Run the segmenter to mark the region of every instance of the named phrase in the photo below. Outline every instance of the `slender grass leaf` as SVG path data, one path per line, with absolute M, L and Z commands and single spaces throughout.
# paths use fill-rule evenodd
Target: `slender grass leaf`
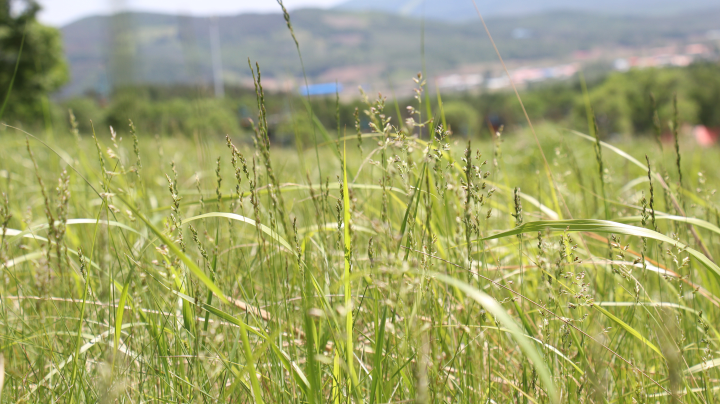
M 423 163 L 421 174 L 416 183 L 407 205 L 406 209 L 401 226 L 397 251 L 399 252 L 403 242 L 405 232 L 407 228 L 407 224 L 409 217 L 410 212 L 412 208 L 412 203 L 417 196 L 419 202 L 419 198 L 417 195 L 420 191 L 420 187 L 426 171 L 426 163 Z
M 658 348 L 648 340 L 642 336 L 642 334 L 629 325 L 619 318 L 615 316 L 611 313 L 597 304 L 592 307 L 599 311 L 614 322 L 620 326 L 632 335 L 650 348 L 663 358 L 664 356 L 659 348 Z
M 130 287 L 130 278 L 129 275 L 123 287 L 116 311 L 115 326 L 114 346 L 115 350 L 113 357 L 113 362 L 116 355 L 119 344 L 121 333 L 124 313 L 125 305 Z
M 508 315 L 506 311 L 495 299 L 462 281 L 440 273 L 429 272 L 428 275 L 442 282 L 455 287 L 459 289 L 479 304 L 496 318 L 509 332 L 520 347 L 523 352 L 533 364 L 552 402 L 559 403 L 559 397 L 550 372 L 534 345 L 512 318 Z
M 538 231 L 549 230 L 575 232 L 590 232 L 601 233 L 620 234 L 647 238 L 675 245 L 678 249 L 682 249 L 698 260 L 704 266 L 708 269 L 720 280 L 720 268 L 706 256 L 682 243 L 660 233 L 647 229 L 616 222 L 604 220 L 586 219 L 572 219 L 574 220 L 541 221 L 529 222 L 510 230 L 505 231 L 482 239 L 483 240 L 499 239 L 525 233 L 537 233 Z
M 156 227 L 135 207 L 133 203 L 128 202 L 125 198 L 116 194 L 116 198 L 120 199 L 136 217 L 143 221 L 150 230 L 177 256 L 203 284 L 211 290 L 226 304 L 227 300 L 222 292 L 198 266 L 171 240 L 161 231 Z
M 720 358 L 716 358 L 709 360 L 693 366 L 685 370 L 685 374 L 693 374 L 720 366 Z
M 114 221 L 106 221 L 87 218 L 83 218 L 79 219 L 68 219 L 66 223 L 67 226 L 83 224 L 92 224 L 90 225 L 103 224 L 112 227 L 116 227 L 124 229 L 139 235 L 141 235 L 138 231 L 124 224 Z M 46 223 L 31 226 L 24 230 L 7 229 L 7 235 L 12 236 L 8 241 L 12 242 L 19 238 L 25 237 L 27 235 L 39 230 L 47 229 L 50 226 Z M 56 220 L 55 225 L 61 224 Z
M 352 294 L 350 274 L 351 270 L 351 264 L 352 242 L 350 232 L 351 211 L 347 175 L 346 144 L 344 141 L 343 146 L 343 201 L 344 245 L 345 250 L 344 259 L 344 285 L 346 316 L 346 361 L 349 369 L 350 385 L 357 385 L 357 377 L 354 369 L 353 358 L 354 354 L 353 343 L 353 323 Z
M 374 359 L 372 382 L 370 394 L 370 404 L 374 404 L 377 400 L 378 403 L 382 401 L 382 395 L 378 388 L 379 383 L 381 382 L 382 374 L 383 351 L 385 338 L 385 326 L 386 322 L 387 306 L 383 307 L 383 313 L 378 325 L 378 330 L 376 335 Z
M 716 226 L 711 223 L 701 219 L 689 217 L 670 215 L 656 215 L 655 219 L 658 221 L 663 220 L 675 221 L 676 222 L 696 225 L 697 226 L 711 231 L 717 234 L 720 234 L 720 228 Z M 614 219 L 614 221 L 621 223 L 625 223 L 642 222 L 642 216 L 631 216 L 629 217 L 623 217 Z
M 599 142 L 601 146 L 608 149 L 612 151 L 631 162 L 640 168 L 645 172 L 649 171 L 648 170 L 647 166 L 646 166 L 629 154 L 622 150 L 614 146 L 600 140 Z M 583 133 L 573 130 L 569 131 L 575 135 L 585 139 L 594 143 L 598 141 L 595 138 Z
M 184 300 L 229 323 L 244 329 L 248 332 L 253 334 L 258 337 L 268 341 L 272 350 L 288 372 L 293 375 L 294 379 L 306 395 L 310 387 L 308 379 L 296 363 L 292 362 L 289 355 L 283 351 L 269 339 L 268 335 L 261 330 L 255 329 L 236 317 L 224 311 L 205 303 L 199 302 L 187 295 L 173 290 L 172 292 Z
M 253 226 L 257 226 L 257 222 L 254 220 L 234 213 L 218 212 L 209 213 L 191 217 L 183 220 L 183 225 L 190 222 L 207 218 L 218 217 L 225 218 L 249 224 Z M 286 240 L 267 226 L 261 224 L 260 227 L 263 232 L 286 248 L 288 252 L 293 252 L 292 248 Z

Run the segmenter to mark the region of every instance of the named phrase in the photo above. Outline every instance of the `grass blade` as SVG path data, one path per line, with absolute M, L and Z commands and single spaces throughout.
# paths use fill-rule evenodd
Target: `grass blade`
M 271 348 L 286 369 L 294 378 L 302 390 L 307 394 L 310 385 L 308 379 L 299 367 L 295 363 L 291 361 L 289 356 L 272 342 L 266 334 L 260 330 L 256 330 L 241 320 L 222 310 L 210 305 L 200 302 L 185 294 L 173 290 L 172 292 L 185 301 L 200 308 L 217 317 L 244 330 L 246 337 L 249 332 L 269 342 Z M 249 350 L 250 355 L 246 357 L 246 361 L 252 359 L 252 350 Z M 245 345 L 245 341 L 243 341 L 243 347 L 247 356 L 247 352 Z M 249 348 L 249 339 L 247 343 Z M 256 373 L 251 374 L 256 376 Z
M 350 390 L 353 385 L 357 385 L 357 379 L 353 363 L 353 357 L 354 353 L 353 344 L 353 320 L 352 295 L 350 274 L 351 272 L 351 264 L 352 242 L 350 232 L 351 210 L 349 196 L 347 173 L 347 167 L 346 142 L 343 142 L 343 201 L 344 245 L 345 250 L 344 259 L 344 286 L 346 317 L 346 360 L 349 371 L 349 378 Z
M 683 249 L 695 258 L 708 269 L 720 280 L 720 267 L 700 252 L 691 248 L 684 244 L 676 241 L 669 237 L 655 231 L 643 228 L 606 220 L 584 219 L 572 219 L 574 220 L 542 221 L 529 222 L 510 230 L 505 231 L 482 239 L 483 241 L 487 240 L 498 239 L 525 233 L 535 233 L 539 231 L 547 230 L 575 232 L 588 232 L 618 234 L 649 238 L 674 245 L 679 249 Z
M 246 223 L 252 226 L 257 226 L 256 221 L 238 214 L 222 212 L 213 212 L 191 217 L 183 220 L 183 224 L 198 220 L 215 217 L 219 217 Z M 261 231 L 262 231 L 287 249 L 287 252 L 292 252 L 292 248 L 286 240 L 267 226 L 261 224 Z
M 179 258 L 190 270 L 190 271 L 226 304 L 227 300 L 222 292 L 198 266 L 171 240 L 161 231 L 148 220 L 135 206 L 120 195 L 115 196 L 122 201 L 135 216 L 145 223 L 148 228 Z
M 4 360 L 4 356 L 1 352 L 0 355 L 0 402 L 2 399 L 2 391 L 4 383 L 5 371 Z
M 478 303 L 486 310 L 494 316 L 509 332 L 520 347 L 523 352 L 533 364 L 552 402 L 559 403 L 559 397 L 550 372 L 532 342 L 498 302 L 488 295 L 462 281 L 443 274 L 430 272 L 428 275 L 448 285 L 455 287 L 463 292 Z
M 598 305 L 593 305 L 593 309 L 594 308 L 599 311 L 614 322 L 620 326 L 651 349 L 657 353 L 660 357 L 664 358 L 664 356 L 658 347 L 657 347 L 644 337 L 639 332 L 619 318 L 615 316 L 605 309 Z
M 414 190 L 408 202 L 401 226 L 397 251 L 399 251 L 402 245 L 402 243 L 407 226 L 409 215 L 412 208 L 412 204 L 416 197 L 419 202 L 418 192 L 420 192 L 420 188 L 423 179 L 426 172 L 426 164 L 424 162 L 420 177 L 418 179 L 415 185 Z M 416 202 L 416 206 L 420 203 Z
M 121 333 L 121 329 L 123 320 L 125 305 L 127 298 L 130 286 L 130 276 L 128 276 L 127 280 L 123 288 L 118 304 L 116 312 L 115 324 L 114 347 L 113 362 L 114 362 L 117 352 L 119 345 Z
M 671 215 L 656 215 L 655 219 L 659 221 L 660 220 L 664 220 L 675 221 L 681 223 L 686 223 L 695 225 L 699 227 L 704 228 L 713 232 L 720 235 L 720 228 L 716 226 L 711 223 L 701 219 L 690 217 L 679 216 Z M 642 222 L 642 216 L 631 216 L 629 217 L 623 217 L 614 219 L 614 221 L 621 223 L 625 223 Z
M 383 308 L 383 313 L 379 323 L 376 337 L 373 372 L 373 376 L 370 394 L 370 404 L 374 404 L 377 400 L 378 403 L 382 401 L 382 396 L 381 392 L 377 390 L 379 384 L 382 377 L 383 350 L 385 338 L 385 329 L 387 310 L 387 306 Z

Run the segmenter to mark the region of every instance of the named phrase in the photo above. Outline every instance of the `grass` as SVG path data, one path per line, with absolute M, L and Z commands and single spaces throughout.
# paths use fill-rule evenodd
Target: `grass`
M 334 139 L 325 128 L 317 129 L 328 141 L 318 148 L 292 150 L 271 148 L 261 114 L 253 146 L 242 139 L 151 139 L 130 131 L 67 134 L 49 144 L 7 126 L 2 133 L 2 294 L 0 342 L 5 371 L 2 402 L 334 402 L 392 403 L 407 402 L 642 402 L 714 402 L 719 393 L 717 312 L 720 304 L 720 270 L 711 257 L 720 255 L 714 152 L 680 142 L 662 152 L 652 139 L 601 143 L 591 136 L 543 125 L 536 129 L 552 181 L 529 133 L 503 134 L 469 144 L 441 129 L 442 116 L 424 123 L 410 122 Z M 385 122 L 381 103 L 369 101 L 367 113 L 374 122 Z M 433 129 L 434 137 L 418 136 L 420 124 Z M 430 111 L 442 111 L 440 98 Z M 322 171 L 324 182 L 312 182 Z

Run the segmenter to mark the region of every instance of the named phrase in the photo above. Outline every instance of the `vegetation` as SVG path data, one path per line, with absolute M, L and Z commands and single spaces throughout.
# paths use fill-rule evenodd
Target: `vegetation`
M 225 99 L 217 99 L 201 88 L 184 86 L 132 86 L 116 90 L 108 102 L 97 96 L 78 97 L 63 101 L 54 107 L 53 119 L 64 131 L 69 127 L 62 116 L 69 108 L 73 111 L 83 131 L 90 132 L 90 120 L 101 126 L 112 126 L 121 133 L 126 133 L 127 119 L 131 118 L 141 133 L 169 135 L 193 136 L 197 133 L 212 136 L 222 136 L 227 133 L 237 133 L 241 141 L 250 142 L 253 134 L 247 120 L 253 117 L 254 94 L 244 88 L 228 86 Z M 720 122 L 715 106 L 720 103 L 720 64 L 703 61 L 684 68 L 654 68 L 611 74 L 588 82 L 589 98 L 597 117 L 601 137 L 617 134 L 652 136 L 655 132 L 654 110 L 650 95 L 654 96 L 662 132 L 671 133 L 667 123 L 672 119 L 672 96 L 677 93 L 681 122 L 717 127 Z M 314 144 L 313 124 L 304 112 L 306 101 L 310 104 L 319 121 L 329 128 L 340 127 L 349 132 L 355 131 L 355 108 L 363 109 L 361 99 L 337 104 L 334 95 L 307 100 L 297 95 L 284 93 L 267 93 L 265 98 L 269 133 L 274 143 L 281 145 L 294 145 L 296 136 L 307 146 Z M 514 132 L 526 126 L 525 116 L 511 91 L 496 92 L 443 94 L 443 109 L 448 127 L 459 137 L 489 136 L 488 124 L 494 121 L 494 125 L 503 124 Z M 552 122 L 567 128 L 587 131 L 587 113 L 580 80 L 532 85 L 521 93 L 532 120 Z M 368 117 L 360 113 L 359 120 L 363 130 L 370 130 Z M 408 116 L 406 111 L 401 111 L 404 121 Z M 409 100 L 400 100 L 401 105 Z
M 681 121 L 713 127 L 720 126 L 720 117 L 715 110 L 720 100 L 720 80 L 714 79 L 720 71 L 720 65 L 704 63 L 692 65 L 687 69 L 651 69 L 643 71 L 633 70 L 625 74 L 617 73 L 611 76 L 600 86 L 590 93 L 591 102 L 598 114 L 599 121 L 611 132 L 632 133 L 649 133 L 653 127 L 653 105 L 648 95 L 654 94 L 658 108 L 658 115 L 669 119 L 673 114 L 671 101 L 676 94 L 678 98 Z
M 242 144 L 237 137 L 151 138 L 132 129 L 122 137 L 114 131 L 78 132 L 49 144 L 7 127 L 2 134 L 2 305 L 0 310 L 5 371 L 4 402 L 217 402 L 715 402 L 718 385 L 718 314 L 720 269 L 712 259 L 718 255 L 717 167 L 709 152 L 678 144 L 683 160 L 670 147 L 661 152 L 652 142 L 625 144 L 630 154 L 585 135 L 539 127 L 540 150 L 528 131 L 506 141 L 499 131 L 490 142 L 467 143 L 444 130 L 443 103 L 429 101 L 418 78 L 418 97 L 408 107 L 412 118 L 398 124 L 384 98 L 369 100 L 363 109 L 373 128 L 357 134 L 316 127 L 317 145 L 295 151 L 270 147 L 268 119 L 259 80 L 253 148 Z
M 631 135 L 649 135 L 655 131 L 653 96 L 663 131 L 671 132 L 667 124 L 673 116 L 672 98 L 677 95 L 681 122 L 712 127 L 720 126 L 720 117 L 716 112 L 720 97 L 720 65 L 716 62 L 700 62 L 685 68 L 668 67 L 664 68 L 633 69 L 627 72 L 616 72 L 589 83 L 589 100 L 596 114 L 601 136 L 616 134 Z M 570 128 L 587 130 L 587 111 L 580 80 L 567 83 L 539 84 L 529 88 L 522 95 L 531 119 L 555 121 Z M 481 113 L 480 120 L 496 114 L 509 125 L 525 125 L 525 117 L 512 92 L 498 92 L 476 96 L 463 96 L 459 98 Z
M 40 8 L 34 0 L 15 2 L 8 0 L 0 0 L 0 86 L 3 90 L 2 108 L 0 106 L 0 118 L 13 123 L 34 120 L 43 116 L 45 123 L 50 122 L 50 103 L 48 95 L 58 90 L 69 78 L 61 44 L 60 32 L 56 29 L 39 24 L 35 17 Z

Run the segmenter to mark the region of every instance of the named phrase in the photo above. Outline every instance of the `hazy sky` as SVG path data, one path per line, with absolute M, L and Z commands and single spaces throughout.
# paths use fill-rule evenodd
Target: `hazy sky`
M 280 10 L 276 0 L 37 0 L 44 7 L 39 17 L 44 23 L 56 26 L 61 26 L 86 16 L 96 14 L 106 14 L 121 9 L 127 9 L 168 13 L 180 13 L 196 15 L 231 14 L 254 11 L 267 12 Z M 343 0 L 283 0 L 286 7 L 290 9 L 307 6 L 328 7 L 339 3 Z

